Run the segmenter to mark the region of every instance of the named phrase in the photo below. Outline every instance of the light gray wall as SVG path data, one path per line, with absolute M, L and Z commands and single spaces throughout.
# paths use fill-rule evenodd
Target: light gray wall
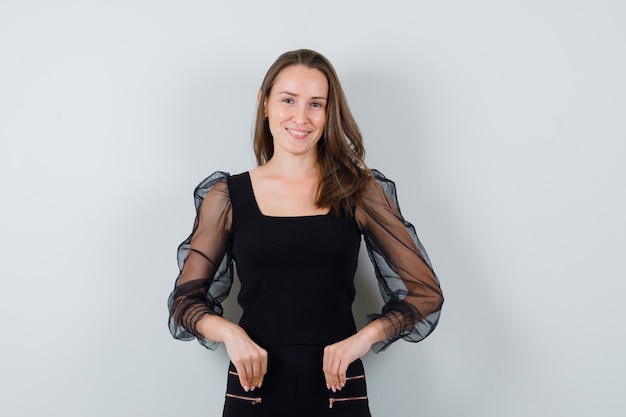
M 197 182 L 216 169 L 240 172 L 253 166 L 250 137 L 256 92 L 266 69 L 282 51 L 303 47 L 321 50 L 335 65 L 365 137 L 369 163 L 397 181 L 403 212 L 416 226 L 442 281 L 447 300 L 439 329 L 421 344 L 398 343 L 382 354 L 365 356 L 374 416 L 521 416 L 623 416 L 626 410 L 624 278 L 626 109 L 625 3 L 617 0 L 443 1 L 141 1 L 4 1 L 0 2 L 0 333 L 0 416 L 128 416 L 221 415 L 227 358 L 224 349 L 209 353 L 196 344 L 173 341 L 167 332 L 165 302 L 176 275 L 175 249 L 190 230 L 193 214 L 191 193 Z M 354 308 L 359 317 L 379 304 L 369 265 L 364 257 L 358 278 L 361 297 Z

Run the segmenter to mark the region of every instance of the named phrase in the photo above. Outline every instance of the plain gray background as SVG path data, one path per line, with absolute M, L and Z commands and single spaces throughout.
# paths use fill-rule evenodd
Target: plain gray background
M 268 66 L 284 51 L 304 47 L 320 50 L 334 63 L 365 138 L 368 164 L 396 180 L 403 214 L 414 223 L 442 281 L 446 302 L 439 329 L 420 345 L 398 342 L 385 352 L 365 357 L 374 416 L 500 416 L 623 416 L 626 410 L 624 277 L 626 109 L 625 4 L 622 0 L 328 1 L 0 1 L 0 9 L 0 301 L 0 416 L 216 416 L 221 414 L 227 357 L 223 348 L 209 353 L 197 344 L 174 341 L 167 331 L 166 301 L 177 273 L 174 250 L 190 231 L 193 218 L 192 190 L 201 179 L 218 169 L 237 173 L 252 167 L 251 132 L 257 90 Z M 360 295 L 354 308 L 359 319 L 381 306 L 369 264 L 363 256 L 358 277 Z M 228 314 L 236 319 L 237 309 L 231 299 Z

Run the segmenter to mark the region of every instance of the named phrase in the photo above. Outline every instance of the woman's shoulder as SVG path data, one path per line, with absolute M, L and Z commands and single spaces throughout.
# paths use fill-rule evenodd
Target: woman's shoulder
M 220 184 L 223 186 L 227 186 L 228 182 L 235 180 L 239 181 L 248 177 L 249 177 L 249 171 L 245 171 L 237 174 L 231 174 L 226 171 L 216 171 L 211 174 L 205 178 L 197 185 L 196 190 L 198 192 L 206 192 L 219 185 Z
M 212 190 L 216 187 L 221 188 L 226 185 L 227 179 L 231 176 L 229 172 L 223 171 L 215 171 L 200 182 L 196 187 L 194 191 L 194 196 L 203 198 L 206 197 L 207 193 Z M 220 187 L 218 184 L 222 184 Z
M 371 183 L 376 183 L 384 187 L 386 185 L 392 186 L 395 187 L 395 183 L 380 171 L 376 169 L 372 168 L 368 171 L 370 171 L 370 175 Z
M 380 171 L 374 168 L 370 168 L 368 178 L 365 185 L 365 190 L 366 194 L 369 193 L 383 191 L 387 194 L 395 196 L 396 190 L 395 183 Z
M 370 179 L 370 191 L 372 188 L 375 189 L 382 190 L 387 196 L 393 200 L 397 206 L 398 197 L 396 189 L 396 183 L 394 182 L 377 169 L 370 169 L 371 174 Z
M 225 200 L 230 200 L 230 196 L 228 184 L 229 178 L 232 177 L 230 173 L 226 171 L 215 171 L 200 182 L 196 187 L 193 192 L 196 209 L 198 210 L 204 201 L 208 198 L 212 200 L 216 199 Z
M 370 168 L 369 171 L 369 178 L 364 188 L 361 201 L 361 207 L 357 207 L 359 208 L 377 206 L 385 206 L 392 205 L 399 209 L 396 187 L 395 183 L 380 171 L 376 169 Z
M 229 197 L 233 189 L 239 189 L 247 184 L 250 180 L 249 171 L 245 171 L 237 174 L 231 174 L 226 171 L 216 171 L 201 181 L 194 190 L 194 197 L 200 204 L 207 196 L 220 195 L 225 197 Z

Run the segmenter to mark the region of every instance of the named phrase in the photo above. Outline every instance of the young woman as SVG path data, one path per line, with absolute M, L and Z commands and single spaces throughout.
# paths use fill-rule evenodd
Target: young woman
M 219 341 L 224 343 L 231 361 L 228 374 L 224 417 L 339 416 L 359 417 L 370 416 L 361 357 L 371 348 L 377 353 L 399 338 L 416 342 L 431 334 L 438 321 L 443 299 L 439 283 L 411 224 L 404 220 L 397 205 L 394 184 L 377 171 L 366 168 L 361 136 L 332 65 L 321 54 L 306 49 L 283 53 L 268 70 L 259 92 L 254 145 L 258 167 L 238 175 L 216 172 L 195 188 L 197 214 L 191 235 L 179 246 L 178 257 L 181 271 L 169 300 L 171 332 L 175 338 L 186 340 L 197 338 L 204 346 L 214 349 Z M 382 313 L 370 316 L 371 322 L 357 332 L 351 309 L 355 294 L 354 279 L 361 236 L 365 241 L 385 303 Z M 228 295 L 233 279 L 233 263 L 242 286 L 237 299 L 244 312 L 238 325 L 223 318 L 221 302 Z

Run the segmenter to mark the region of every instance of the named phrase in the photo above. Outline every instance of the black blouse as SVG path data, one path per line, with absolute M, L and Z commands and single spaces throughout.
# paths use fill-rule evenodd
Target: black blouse
M 411 224 L 403 219 L 397 203 L 394 183 L 372 169 L 373 178 L 361 204 L 356 208 L 354 216 L 319 215 L 294 217 L 275 217 L 262 215 L 256 204 L 248 173 L 233 176 L 218 171 L 200 183 L 194 193 L 197 214 L 192 233 L 178 248 L 178 260 L 181 271 L 169 299 L 171 333 L 176 339 L 189 340 L 195 337 L 207 348 L 214 349 L 218 344 L 202 338 L 196 331 L 196 323 L 205 314 L 223 314 L 221 303 L 229 293 L 233 280 L 233 262 L 236 266 L 242 289 L 237 300 L 244 310 L 240 324 L 258 344 L 264 347 L 283 344 L 306 344 L 327 345 L 356 333 L 351 307 L 354 297 L 354 281 L 360 238 L 363 234 L 385 304 L 382 313 L 368 316 L 372 320 L 380 318 L 386 332 L 387 339 L 375 345 L 372 350 L 378 352 L 399 338 L 414 342 L 421 340 L 433 331 L 438 321 L 443 300 L 438 280 Z

